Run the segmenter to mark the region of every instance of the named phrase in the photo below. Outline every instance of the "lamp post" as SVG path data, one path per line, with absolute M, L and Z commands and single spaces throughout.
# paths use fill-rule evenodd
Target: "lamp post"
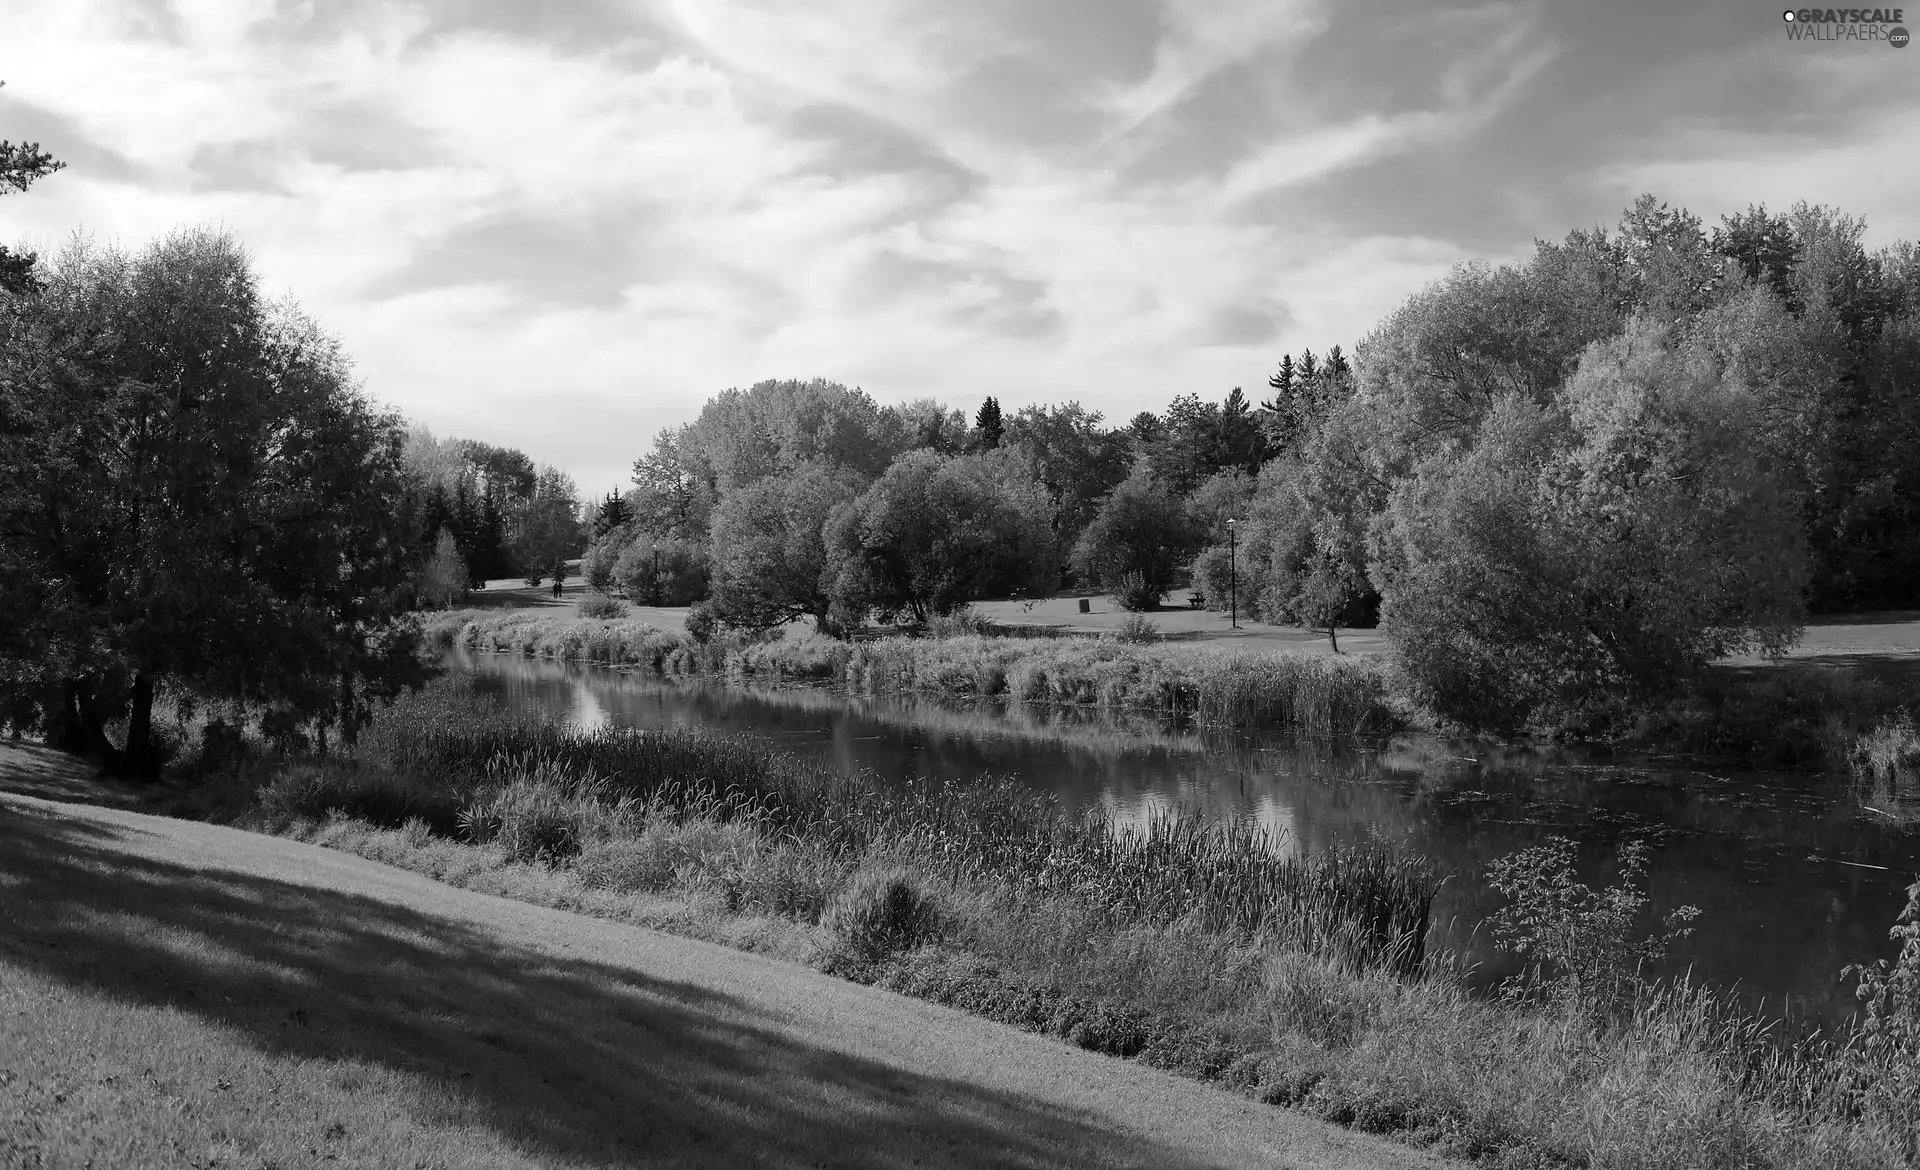
M 1230 628 L 1237 630 L 1237 520 L 1230 518 L 1227 522 L 1230 540 Z

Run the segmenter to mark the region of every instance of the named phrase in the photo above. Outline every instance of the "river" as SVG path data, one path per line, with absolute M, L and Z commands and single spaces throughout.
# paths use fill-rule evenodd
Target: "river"
M 591 726 L 687 727 L 737 734 L 850 771 L 870 770 L 884 777 L 1014 775 L 1077 806 L 1102 805 L 1125 822 L 1176 809 L 1255 819 L 1305 849 L 1378 834 L 1431 858 L 1449 877 L 1436 907 L 1436 943 L 1461 949 L 1485 981 L 1511 969 L 1478 925 L 1499 903 L 1481 877 L 1487 861 L 1556 834 L 1577 840 L 1589 881 L 1600 878 L 1622 839 L 1645 839 L 1653 849 L 1649 892 L 1657 912 L 1690 903 L 1702 914 L 1670 966 L 1740 993 L 1769 1012 L 1832 1022 L 1853 1009 L 1841 967 L 1894 954 L 1887 932 L 1920 863 L 1920 836 L 1861 811 L 1838 780 L 1802 774 L 1725 769 L 1692 762 L 1551 748 L 1513 748 L 1408 737 L 1366 745 L 1320 745 L 1117 721 L 1076 709 L 957 705 L 918 700 L 857 698 L 827 689 L 754 690 L 663 681 L 644 673 L 456 650 L 449 663 L 513 708 Z

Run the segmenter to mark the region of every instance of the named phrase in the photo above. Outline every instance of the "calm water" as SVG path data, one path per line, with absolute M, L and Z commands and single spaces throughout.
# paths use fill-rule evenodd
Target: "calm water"
M 1452 874 L 1435 912 L 1441 934 L 1473 955 L 1488 978 L 1506 968 L 1475 927 L 1498 904 L 1479 876 L 1487 861 L 1556 833 L 1578 840 L 1593 881 L 1623 837 L 1645 838 L 1653 845 L 1652 898 L 1659 909 L 1693 903 L 1703 914 L 1675 965 L 1781 1008 L 1831 1019 L 1851 1010 L 1852 1000 L 1836 977 L 1843 966 L 1894 953 L 1886 935 L 1920 860 L 1920 835 L 1891 828 L 1852 806 L 1838 783 L 1802 775 L 1725 770 L 1656 759 L 1607 757 L 1556 749 L 1500 749 L 1428 739 L 1400 739 L 1366 748 L 1299 745 L 1287 739 L 1205 736 L 1173 728 L 1109 722 L 1081 711 L 986 708 L 849 697 L 829 690 L 752 691 L 662 682 L 648 675 L 500 655 L 456 653 L 452 663 L 518 710 L 566 718 L 584 726 L 695 727 L 746 735 L 849 771 L 870 770 L 887 777 L 1014 775 L 1080 806 L 1099 804 L 1130 820 L 1177 808 L 1258 819 L 1306 849 L 1377 833 L 1410 846 Z

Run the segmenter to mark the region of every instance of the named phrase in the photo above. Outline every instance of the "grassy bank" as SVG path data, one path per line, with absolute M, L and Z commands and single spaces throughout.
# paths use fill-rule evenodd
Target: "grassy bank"
M 1225 727 L 1286 730 L 1314 736 L 1371 735 L 1409 727 L 1443 730 L 1402 695 L 1390 663 L 1375 656 L 1332 656 L 1232 650 L 1209 644 L 1169 642 L 1128 643 L 1115 638 L 999 636 L 964 632 L 934 637 L 894 636 L 850 643 L 791 628 L 763 638 L 723 636 L 704 642 L 631 619 L 584 619 L 533 612 L 468 611 L 435 616 L 426 625 L 429 644 L 647 670 L 668 677 L 702 676 L 747 683 L 830 682 L 858 695 L 1001 699 L 1011 704 L 1060 705 Z M 1793 663 L 1763 668 L 1710 670 L 1672 704 L 1648 716 L 1614 742 L 1625 748 L 1855 774 L 1864 778 L 1864 791 L 1903 802 L 1898 759 L 1886 756 L 1889 735 L 1920 706 L 1910 689 L 1854 670 Z
M 628 619 L 570 619 L 531 614 L 454 614 L 432 618 L 426 628 L 429 644 L 645 669 L 668 676 L 705 675 L 755 681 L 825 681 L 845 684 L 853 694 L 1004 698 L 1021 702 L 1071 704 L 1235 726 L 1290 729 L 1317 736 L 1381 733 L 1402 724 L 1383 671 L 1373 659 L 1239 652 L 1179 643 L 1134 644 L 1103 638 L 957 636 L 926 638 L 892 637 L 851 643 L 789 630 L 783 636 L 754 640 L 719 638 L 705 643 Z
M 1418 862 L 1378 848 L 1295 859 L 1242 827 L 1163 823 L 1130 838 L 1008 783 L 892 787 L 836 777 L 741 742 L 702 734 L 585 732 L 514 720 L 449 682 L 384 714 L 351 760 L 256 763 L 206 778 L 193 797 L 205 813 L 375 856 L 460 884 L 806 959 L 825 969 L 1228 1086 L 1273 1103 L 1501 1166 L 1896 1166 L 1913 1155 L 1914 1087 L 1884 1073 L 1903 1049 L 1871 1049 L 1863 1038 L 1787 1047 L 1716 995 L 1696 988 L 1642 988 L 1625 1003 L 1599 1005 L 1565 993 L 1492 1000 L 1468 994 L 1449 957 L 1424 952 L 1435 880 Z

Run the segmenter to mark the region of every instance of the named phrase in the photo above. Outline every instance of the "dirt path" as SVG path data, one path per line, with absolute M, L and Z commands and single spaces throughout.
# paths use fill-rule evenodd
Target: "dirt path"
M 655 932 L 464 891 L 344 853 L 215 826 L 12 794 L 0 794 L 0 886 L 32 900 L 0 913 L 0 959 L 67 986 L 164 1011 L 196 1010 L 176 989 L 193 985 L 218 1024 L 268 1052 L 286 1045 L 292 987 L 312 1011 L 357 1012 L 368 1051 L 303 1056 L 391 1063 L 414 1077 L 452 1077 L 473 1046 L 490 1062 L 539 1061 L 516 1080 L 497 1067 L 499 1132 L 541 1148 L 541 1164 L 643 1164 L 827 1166 L 1129 1166 L 1350 1168 L 1440 1167 L 1440 1160 L 1159 1072 L 786 963 Z M 152 933 L 223 947 L 222 958 L 182 973 L 172 950 L 140 948 Z M 337 987 L 370 964 L 392 988 Z M 447 1086 L 471 1095 L 496 1082 L 464 1073 Z M 17 749 L 0 749 L 10 774 L 33 770 Z M 355 965 L 355 947 L 375 956 Z

